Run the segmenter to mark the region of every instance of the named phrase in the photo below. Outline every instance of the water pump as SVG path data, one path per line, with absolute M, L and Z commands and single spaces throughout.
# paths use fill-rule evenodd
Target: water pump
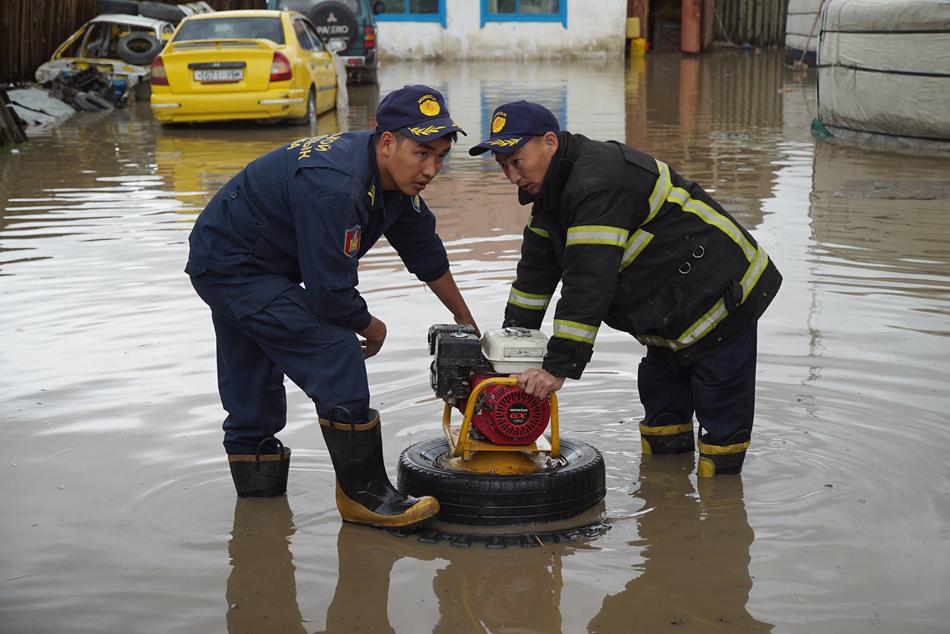
M 468 404 L 469 397 L 475 387 L 489 378 L 504 377 L 522 372 L 528 368 L 541 366 L 547 343 L 546 335 L 537 330 L 513 327 L 487 331 L 480 340 L 471 326 L 439 324 L 431 327 L 428 334 L 429 350 L 433 358 L 430 370 L 431 386 L 437 396 L 464 413 Z M 478 394 L 471 420 L 473 437 L 498 445 L 530 445 L 541 436 L 548 424 L 551 413 L 550 402 L 528 394 L 515 385 L 492 385 L 487 386 Z

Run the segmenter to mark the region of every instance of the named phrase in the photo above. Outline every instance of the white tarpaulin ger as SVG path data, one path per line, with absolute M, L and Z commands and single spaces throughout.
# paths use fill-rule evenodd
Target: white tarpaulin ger
M 881 137 L 890 137 L 917 145 L 935 146 L 940 149 L 950 149 L 950 0 L 826 0 L 822 14 L 818 58 L 818 120 L 835 136 L 865 136 L 869 133 Z

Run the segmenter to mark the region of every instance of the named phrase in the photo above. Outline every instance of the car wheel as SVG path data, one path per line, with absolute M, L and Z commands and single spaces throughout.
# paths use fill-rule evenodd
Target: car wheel
M 149 65 L 159 53 L 163 46 L 161 41 L 152 34 L 141 32 L 134 32 L 121 37 L 117 43 L 117 51 L 120 58 L 128 64 L 144 66 Z
M 377 67 L 373 66 L 368 68 L 363 68 L 356 71 L 355 78 L 355 83 L 365 83 L 374 84 L 378 82 Z
M 297 125 L 309 125 L 315 129 L 317 118 L 317 110 L 315 92 L 314 88 L 312 86 L 308 94 L 306 114 L 300 118 L 295 118 L 291 120 L 292 124 Z
M 144 17 L 167 21 L 173 23 L 179 23 L 185 16 L 185 12 L 176 6 L 152 0 L 143 0 L 138 3 L 138 14 Z
M 440 502 L 440 519 L 452 523 L 486 526 L 521 524 L 559 520 L 575 516 L 599 503 L 605 496 L 605 465 L 601 453 L 591 445 L 561 437 L 559 465 L 533 474 L 504 476 L 476 474 L 452 470 L 446 466 L 449 448 L 445 438 L 435 438 L 411 445 L 402 452 L 398 466 L 398 488 L 405 493 L 414 496 L 432 495 Z

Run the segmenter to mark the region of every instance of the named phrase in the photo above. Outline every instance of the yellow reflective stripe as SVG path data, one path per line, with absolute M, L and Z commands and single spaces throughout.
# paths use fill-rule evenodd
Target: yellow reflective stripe
M 747 270 L 740 282 L 743 289 L 742 302 L 744 302 L 757 283 L 767 266 L 769 261 L 768 254 L 761 247 L 757 249 L 756 256 Z
M 751 262 L 756 254 L 756 249 L 733 222 L 703 202 L 691 198 L 688 192 L 684 188 L 671 188 L 667 200 L 677 204 L 686 212 L 692 213 L 698 216 L 706 223 L 714 226 L 727 235 L 741 248 L 747 259 Z
M 746 441 L 746 442 L 730 445 L 723 446 L 711 445 L 699 442 L 699 450 L 700 454 L 713 455 L 724 455 L 745 452 L 750 445 L 750 441 Z
M 508 300 L 508 303 L 525 309 L 534 310 L 545 310 L 550 302 L 551 295 L 525 293 L 512 286 Z
M 599 328 L 578 322 L 572 321 L 554 319 L 554 337 L 576 341 L 593 345 Z
M 667 436 L 676 435 L 684 433 L 691 433 L 694 425 L 691 422 L 683 424 L 660 426 L 649 426 L 641 422 L 639 427 L 641 435 L 660 436 Z
M 610 226 L 598 225 L 588 225 L 586 226 L 574 226 L 569 228 L 567 233 L 566 246 L 570 246 L 582 244 L 595 244 L 624 247 L 630 233 L 625 229 Z
M 654 235 L 639 228 L 632 234 L 631 238 L 627 241 L 625 250 L 621 260 L 620 270 L 622 271 L 630 265 L 638 256 L 654 237 Z
M 655 160 L 659 171 L 659 175 L 649 199 L 650 209 L 648 216 L 641 225 L 648 223 L 655 217 L 666 200 L 672 187 L 671 179 L 668 166 L 659 160 Z
M 636 337 L 641 344 L 670 348 L 675 351 L 682 349 L 701 339 L 714 329 L 728 314 L 724 301 L 720 298 L 709 310 L 676 339 L 669 340 L 653 335 L 645 335 Z M 740 282 L 743 292 L 741 303 L 745 301 L 757 283 L 768 264 L 768 256 L 764 249 L 759 247 L 751 264 L 747 269 Z
M 694 343 L 706 335 L 728 315 L 724 301 L 720 298 L 710 310 L 678 337 L 679 348 L 685 347 Z M 768 263 L 768 256 L 764 249 L 759 248 L 751 264 L 747 269 L 740 283 L 744 292 L 740 304 L 744 302 L 764 271 Z
M 528 229 L 537 235 L 544 238 L 550 238 L 550 234 L 548 231 L 532 226 L 532 218 L 529 222 L 527 226 Z

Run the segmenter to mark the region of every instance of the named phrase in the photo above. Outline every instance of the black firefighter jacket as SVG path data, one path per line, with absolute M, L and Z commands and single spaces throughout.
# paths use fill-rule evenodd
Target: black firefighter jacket
M 696 183 L 685 180 L 661 161 L 621 143 L 593 141 L 583 136 L 560 132 L 558 148 L 537 198 L 520 193 L 522 203 L 533 202 L 532 215 L 525 230 L 521 258 L 506 308 L 504 325 L 539 328 L 548 304 L 560 280 L 562 287 L 543 368 L 558 376 L 579 378 L 591 357 L 594 342 L 601 323 L 633 334 L 642 344 L 670 350 L 678 363 L 685 366 L 719 349 L 755 323 L 776 294 L 782 281 L 779 271 L 749 233 Z

